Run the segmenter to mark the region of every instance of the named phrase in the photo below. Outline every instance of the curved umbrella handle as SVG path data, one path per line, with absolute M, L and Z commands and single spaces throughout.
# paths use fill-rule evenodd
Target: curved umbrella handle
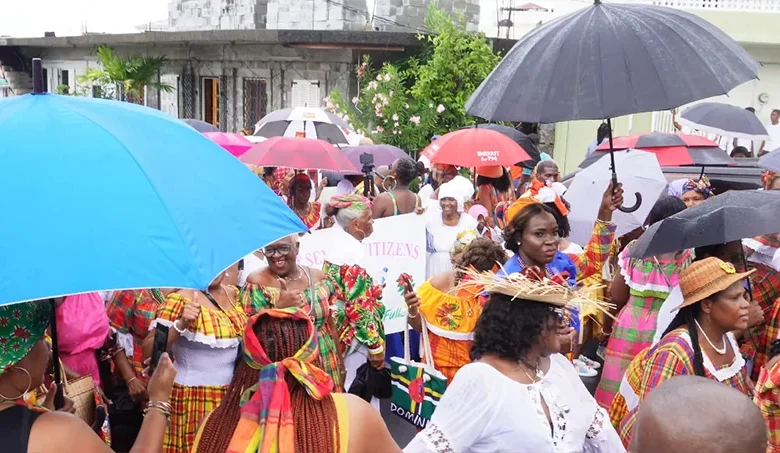
M 628 207 L 622 206 L 618 207 L 618 210 L 625 213 L 630 213 L 634 212 L 638 210 L 642 203 L 642 197 L 641 193 L 637 192 L 635 192 L 636 202 L 633 206 Z

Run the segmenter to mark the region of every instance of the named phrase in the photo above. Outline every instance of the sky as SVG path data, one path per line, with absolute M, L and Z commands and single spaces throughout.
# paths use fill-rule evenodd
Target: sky
M 45 31 L 54 31 L 57 36 L 73 36 L 80 35 L 85 25 L 88 32 L 101 33 L 129 33 L 138 32 L 136 26 L 151 22 L 167 19 L 168 0 L 0 0 L 0 36 L 23 37 L 42 37 Z M 374 0 L 368 0 L 369 9 Z

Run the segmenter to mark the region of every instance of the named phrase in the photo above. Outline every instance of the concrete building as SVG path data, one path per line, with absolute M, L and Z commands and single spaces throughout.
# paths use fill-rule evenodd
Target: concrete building
M 13 39 L 9 38 L 0 39 L 0 59 L 5 76 L 0 76 L 10 84 L 11 94 L 20 95 L 31 91 L 30 58 L 42 57 L 46 90 L 54 93 L 58 87 L 67 87 L 69 92 L 93 96 L 98 94 L 94 87 L 80 85 L 79 78 L 87 69 L 98 65 L 94 50 L 101 44 L 110 45 L 118 55 L 165 55 L 168 61 L 159 79 L 174 88 L 172 93 L 159 92 L 155 89 L 146 89 L 145 104 L 165 111 L 176 117 L 202 119 L 228 131 L 237 131 L 244 127 L 251 127 L 268 112 L 281 108 L 297 106 L 321 106 L 323 98 L 336 87 L 351 98 L 357 91 L 353 68 L 366 52 L 379 62 L 400 57 L 404 51 L 418 47 L 420 43 L 415 34 L 384 32 L 335 32 L 255 30 L 188 32 L 149 32 L 137 34 Z
M 374 0 L 373 25 L 375 29 L 386 31 L 408 31 L 412 30 L 425 31 L 425 20 L 428 8 L 431 2 L 427 0 Z M 478 31 L 480 22 L 480 0 L 438 0 L 435 5 L 455 15 L 460 15 L 465 21 L 467 29 L 471 31 Z

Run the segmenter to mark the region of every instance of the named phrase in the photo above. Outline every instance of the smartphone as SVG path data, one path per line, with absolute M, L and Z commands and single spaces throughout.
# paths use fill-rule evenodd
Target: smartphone
M 160 358 L 163 353 L 167 351 L 167 347 L 169 331 L 169 327 L 158 324 L 156 328 L 151 359 L 150 366 L 150 376 L 153 375 Z

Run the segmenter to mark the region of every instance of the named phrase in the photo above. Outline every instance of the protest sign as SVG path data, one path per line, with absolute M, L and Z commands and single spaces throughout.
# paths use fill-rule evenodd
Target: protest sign
M 355 259 L 371 276 L 376 284 L 386 283 L 382 301 L 386 308 L 384 323 L 386 334 L 401 332 L 405 326 L 407 312 L 402 290 L 398 288 L 397 280 L 400 274 L 406 273 L 412 276 L 415 288 L 425 281 L 426 251 L 425 216 L 408 214 L 379 219 L 374 222 L 374 231 L 363 243 L 363 256 Z M 337 238 L 341 233 L 332 228 L 312 232 L 301 237 L 298 259 L 300 265 L 320 269 L 330 254 L 341 253 L 344 246 Z

